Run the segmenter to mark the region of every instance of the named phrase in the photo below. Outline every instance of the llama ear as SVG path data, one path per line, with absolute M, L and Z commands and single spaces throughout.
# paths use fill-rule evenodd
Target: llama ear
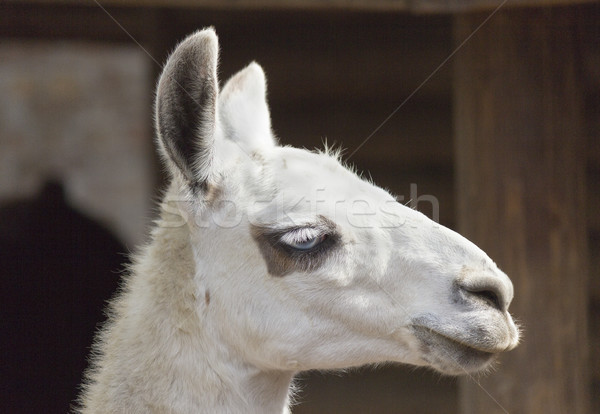
M 181 174 L 192 190 L 205 189 L 208 179 L 211 175 L 212 155 L 216 125 L 216 105 L 218 94 L 217 65 L 218 55 L 218 40 L 213 28 L 196 32 L 180 43 L 168 59 L 158 82 L 155 110 L 156 116 L 158 143 L 161 154 L 173 174 Z
M 270 116 L 266 96 L 266 80 L 264 72 L 259 64 L 253 62 L 233 76 L 225 85 L 219 98 L 219 114 L 226 136 L 237 143 L 244 149 L 250 152 L 275 145 L 275 140 L 272 133 Z

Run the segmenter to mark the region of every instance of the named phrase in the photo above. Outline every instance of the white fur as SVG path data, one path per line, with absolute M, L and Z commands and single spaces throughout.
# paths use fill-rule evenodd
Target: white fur
M 202 194 L 191 199 L 185 179 L 176 172 L 161 206 L 161 213 L 150 242 L 136 257 L 123 293 L 113 302 L 111 322 L 104 329 L 97 345 L 95 364 L 81 399 L 83 413 L 287 413 L 289 384 L 297 371 L 312 369 L 334 369 L 387 361 L 432 367 L 446 373 L 457 374 L 484 369 L 490 361 L 478 361 L 438 337 L 429 338 L 427 331 L 433 330 L 460 343 L 494 354 L 516 346 L 519 333 L 506 309 L 513 296 L 511 282 L 481 250 L 461 236 L 433 222 L 420 213 L 397 203 L 387 192 L 360 179 L 330 155 L 275 145 L 265 95 L 265 78 L 262 69 L 254 62 L 228 82 L 219 97 L 211 169 L 201 174 L 214 175 L 219 194 L 211 203 Z M 287 241 L 314 236 L 316 230 L 301 230 L 321 216 L 334 223 L 340 238 L 340 244 L 315 271 L 295 271 L 283 276 L 271 275 L 250 228 L 268 227 L 282 229 L 298 226 L 300 234 L 287 235 Z M 499 310 L 468 288 L 474 292 L 493 291 L 499 296 Z M 193 36 L 213 36 L 205 30 Z

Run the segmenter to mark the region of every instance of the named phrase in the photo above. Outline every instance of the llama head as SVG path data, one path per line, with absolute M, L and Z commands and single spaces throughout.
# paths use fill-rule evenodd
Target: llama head
M 464 238 L 398 202 L 389 194 L 344 167 L 335 155 L 279 146 L 271 131 L 264 72 L 255 62 L 232 77 L 220 92 L 217 77 L 218 42 L 215 33 L 210 29 L 195 33 L 182 42 L 169 58 L 158 85 L 156 115 L 159 148 L 173 179 L 166 203 L 177 199 L 180 215 L 184 215 L 194 257 L 194 285 L 205 292 L 195 310 L 205 318 L 205 328 L 248 363 L 261 369 L 285 370 L 330 369 L 388 361 L 430 366 L 444 373 L 457 374 L 485 369 L 497 354 L 517 345 L 519 332 L 507 310 L 513 296 L 512 284 L 485 253 Z

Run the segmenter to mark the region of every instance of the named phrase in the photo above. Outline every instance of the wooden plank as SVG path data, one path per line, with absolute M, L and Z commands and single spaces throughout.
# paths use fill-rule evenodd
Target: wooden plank
M 590 295 L 590 301 L 589 310 L 590 318 L 589 322 L 590 344 L 590 350 L 600 350 L 600 231 L 590 231 L 589 243 L 590 263 L 590 283 L 589 287 Z M 592 413 L 596 413 L 600 412 L 600 352 L 590 352 L 592 402 Z
M 346 156 L 353 154 L 349 161 L 360 167 L 375 166 L 391 169 L 422 169 L 444 167 L 450 168 L 453 161 L 452 130 L 450 102 L 429 100 L 425 101 L 414 101 L 411 105 L 407 105 L 374 134 L 373 132 L 398 104 L 394 101 L 374 102 L 356 102 L 351 105 L 346 102 L 333 103 L 328 105 L 316 100 L 306 100 L 301 106 L 271 103 L 275 131 L 283 143 L 308 148 L 322 147 L 323 141 L 341 146 Z M 271 102 L 284 98 L 285 90 L 272 89 Z
M 587 206 L 587 214 L 588 228 L 591 232 L 600 233 L 600 166 L 597 168 L 589 166 L 588 169 L 587 183 L 588 181 Z
M 526 327 L 523 342 L 517 349 L 504 356 L 498 371 L 476 383 L 471 378 L 461 381 L 461 413 L 589 413 L 590 406 L 588 352 L 588 288 L 587 235 L 585 217 L 585 135 L 583 129 L 583 101 L 577 49 L 577 12 L 569 9 L 500 12 L 475 34 L 457 56 L 455 68 L 455 118 L 459 230 L 491 255 L 513 280 L 516 294 L 511 310 Z M 460 43 L 478 27 L 486 14 L 457 16 L 455 23 L 455 43 Z
M 160 29 L 153 18 L 157 14 L 157 10 L 127 8 L 109 9 L 110 17 L 101 8 L 78 5 L 59 5 L 47 3 L 33 4 L 14 2 L 5 2 L 0 4 L 0 34 L 3 38 L 57 40 L 80 40 L 102 42 L 120 42 L 133 43 L 131 36 L 144 47 L 148 47 L 147 39 L 152 38 L 152 34 Z M 126 31 L 114 22 L 110 16 L 114 18 Z
M 592 352 L 591 355 L 590 364 L 592 372 L 592 379 L 591 388 L 593 397 L 592 400 L 592 407 L 591 412 L 596 413 L 600 412 L 600 388 L 600 353 L 596 352 Z M 596 300 L 591 303 L 590 310 L 590 314 L 591 318 L 590 323 L 590 349 L 595 350 L 600 349 L 600 300 Z
M 207 8 L 218 9 L 285 9 L 300 10 L 305 9 L 328 10 L 334 9 L 359 10 L 408 11 L 418 13 L 444 13 L 461 11 L 488 10 L 496 8 L 502 1 L 496 0 L 350 0 L 103 0 L 96 3 L 106 6 L 145 7 Z M 571 5 L 592 2 L 595 0 L 511 0 L 506 7 Z M 53 4 L 82 4 L 94 6 L 96 2 L 87 0 L 29 0 L 30 3 Z M 22 0 L 4 0 L 9 3 L 18 3 Z
M 460 13 L 482 11 L 490 11 L 500 7 L 505 10 L 514 8 L 533 7 L 562 6 L 574 5 L 586 3 L 592 3 L 596 0 L 511 0 L 504 2 L 501 0 L 418 0 L 409 6 L 411 11 L 422 13 L 449 13 Z
M 590 279 L 589 283 L 590 301 L 598 303 L 597 307 L 600 311 L 600 231 L 591 231 L 589 239 L 590 265 Z M 592 348 L 595 349 L 600 349 L 600 348 Z
M 408 10 L 411 4 L 410 0 L 372 0 L 368 1 L 362 0 L 98 0 L 98 3 L 104 6 L 133 7 L 160 7 L 183 8 L 238 9 L 291 9 L 295 10 L 304 9 L 344 9 L 367 10 Z M 52 4 L 82 4 L 94 6 L 95 0 L 30 0 L 29 3 Z M 23 0 L 4 0 L 10 3 L 19 3 Z
M 223 80 L 253 60 L 258 61 L 266 70 L 271 90 L 285 90 L 285 101 L 305 105 L 307 100 L 319 100 L 325 104 L 352 100 L 371 105 L 373 100 L 392 101 L 387 111 L 391 111 L 416 89 L 448 55 L 450 47 L 450 17 L 421 17 L 380 13 L 354 13 L 270 11 L 251 12 L 238 10 L 224 11 L 182 10 L 178 9 L 150 10 L 139 8 L 115 8 L 107 10 L 121 25 L 127 33 L 99 8 L 22 5 L 8 4 L 0 14 L 0 34 L 7 37 L 57 39 L 70 38 L 88 40 L 134 43 L 127 32 L 146 49 L 158 63 L 164 62 L 168 51 L 186 35 L 200 27 L 214 25 L 222 43 L 221 76 Z M 426 99 L 450 95 L 450 69 L 444 68 L 424 84 L 413 98 Z
M 381 414 L 396 414 L 400 413 L 421 414 L 457 413 L 457 385 L 454 378 L 442 377 L 433 372 L 416 372 L 413 368 L 406 366 L 388 366 L 375 369 L 370 367 L 351 370 L 342 374 L 336 373 L 309 372 L 301 374 L 297 381 L 300 391 L 297 396 L 300 404 L 292 408 L 293 414 L 329 414 L 333 413 L 356 414 L 372 413 Z
M 587 138 L 588 200 L 588 226 L 591 232 L 600 234 L 600 23 L 600 7 L 586 9 L 585 16 L 581 23 L 581 31 L 582 75 L 585 87 L 585 121 L 587 133 Z M 589 268 L 595 271 L 600 285 L 600 267 L 593 266 Z M 600 393 L 597 398 L 600 405 Z M 597 295 L 600 301 L 600 290 Z M 600 255 L 600 249 L 592 251 L 597 251 Z

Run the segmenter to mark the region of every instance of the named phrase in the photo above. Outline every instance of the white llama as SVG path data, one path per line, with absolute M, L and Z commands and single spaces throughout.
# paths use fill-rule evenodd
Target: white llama
M 288 413 L 290 384 L 296 372 L 312 369 L 334 369 L 387 361 L 432 367 L 442 373 L 459 374 L 486 369 L 497 354 L 517 346 L 519 332 L 507 310 L 514 294 L 511 282 L 485 253 L 461 236 L 395 201 L 389 193 L 363 180 L 340 164 L 334 155 L 278 146 L 271 130 L 264 72 L 255 62 L 238 73 L 219 91 L 217 77 L 218 41 L 213 29 L 206 29 L 187 37 L 170 56 L 159 81 L 156 102 L 157 142 L 172 178 L 150 243 L 136 257 L 123 291 L 111 306 L 111 319 L 101 334 L 80 403 L 81 413 Z

